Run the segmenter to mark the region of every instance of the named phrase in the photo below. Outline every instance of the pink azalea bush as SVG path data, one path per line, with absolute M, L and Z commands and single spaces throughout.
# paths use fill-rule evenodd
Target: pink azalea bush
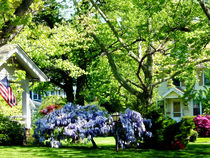
M 210 117 L 209 115 L 203 116 L 198 115 L 197 117 L 194 117 L 195 128 L 197 132 L 198 132 L 200 136 L 203 136 L 210 137 Z

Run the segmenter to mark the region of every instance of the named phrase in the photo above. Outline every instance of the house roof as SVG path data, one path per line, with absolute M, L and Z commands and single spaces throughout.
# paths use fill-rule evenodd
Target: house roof
M 5 63 L 6 63 L 8 59 L 14 55 L 15 55 L 18 62 L 21 66 L 27 73 L 28 74 L 34 79 L 41 81 L 47 81 L 48 79 L 47 77 L 38 67 L 31 59 L 26 53 L 20 46 L 15 44 L 11 45 L 8 45 L 8 44 L 1 47 L 0 48 L 0 66 L 1 66 Z
M 176 87 L 172 87 L 161 96 L 164 98 L 176 98 L 179 96 L 183 96 L 184 92 L 180 89 L 179 89 Z M 173 96 L 175 97 L 170 97 L 171 93 L 172 95 L 174 92 L 177 96 L 177 97 Z

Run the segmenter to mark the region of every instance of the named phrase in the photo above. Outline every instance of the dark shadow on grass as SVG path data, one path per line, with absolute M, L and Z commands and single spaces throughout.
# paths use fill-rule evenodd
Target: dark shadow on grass
M 197 158 L 201 157 L 202 158 L 206 158 L 210 157 L 210 144 L 189 144 L 187 148 L 184 150 L 164 150 L 142 149 L 129 149 L 121 150 L 118 152 L 115 151 L 115 146 L 111 145 L 101 146 L 100 145 L 98 149 L 94 149 L 90 146 L 86 146 L 74 145 L 70 147 L 65 147 L 58 149 L 46 147 L 28 147 L 12 146 L 8 146 L 4 147 L 0 146 L 0 152 L 4 150 L 4 151 L 13 152 L 21 152 L 22 155 L 29 155 L 28 157 L 52 158 L 73 157 L 79 158 L 94 157 L 99 158 L 103 157 L 108 158 L 114 157 L 125 158 L 130 157 L 135 158 L 144 157 L 142 158 L 161 157 L 165 158 L 184 157 Z

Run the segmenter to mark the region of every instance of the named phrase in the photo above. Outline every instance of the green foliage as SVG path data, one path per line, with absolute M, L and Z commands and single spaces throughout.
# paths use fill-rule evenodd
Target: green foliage
M 195 124 L 193 118 L 196 116 L 183 116 L 182 119 L 183 121 L 187 121 L 190 122 L 194 130 L 195 127 Z
M 118 112 L 123 111 L 127 108 L 133 109 L 136 110 L 138 109 L 136 105 L 136 97 L 132 95 L 121 86 L 115 79 L 111 71 L 111 69 L 108 65 L 108 63 L 107 59 L 103 56 L 92 62 L 92 63 L 88 69 L 89 72 L 88 77 L 88 86 L 89 88 L 85 90 L 85 98 L 87 102 L 91 102 L 95 99 L 97 100 L 99 105 L 103 106 L 110 112 Z M 124 71 L 129 71 L 125 69 L 128 65 L 124 64 Z
M 58 96 L 55 95 L 51 96 L 47 96 L 44 98 L 43 99 L 42 103 L 39 107 L 39 111 L 44 109 L 45 108 L 50 105 L 58 105 L 62 106 L 66 104 L 67 102 L 66 103 L 66 98 L 65 98 Z
M 195 142 L 197 140 L 198 136 L 198 132 L 194 130 L 191 130 L 190 132 L 189 141 L 191 142 Z
M 173 149 L 173 145 L 177 143 L 177 142 L 181 142 L 185 147 L 188 143 L 188 137 L 192 128 L 192 124 L 191 120 L 183 120 L 177 123 L 176 121 L 170 118 L 166 117 L 161 113 L 161 109 L 160 109 L 156 107 L 151 107 L 146 113 L 142 113 L 144 114 L 143 117 L 151 119 L 152 123 L 151 131 L 152 133 L 153 134 L 151 139 L 146 139 L 145 142 L 145 147 L 151 148 L 168 149 Z
M 6 117 L 1 114 L 0 115 L 0 145 L 22 145 L 24 140 L 24 131 L 23 126 L 16 122 L 9 120 L 10 119 Z
M 13 81 L 16 83 L 10 83 L 10 85 L 15 96 L 17 100 L 18 105 L 14 107 L 11 108 L 4 99 L 0 96 L 0 114 L 3 114 L 5 116 L 21 116 L 22 114 L 22 105 L 21 100 L 22 102 L 22 96 L 23 88 L 21 86 L 20 81 L 23 79 L 25 79 L 25 71 L 20 70 L 16 70 L 14 74 L 14 78 L 15 77 L 17 78 Z M 10 66 L 9 64 L 8 66 Z M 13 64 L 12 66 L 14 66 Z
M 44 23 L 51 28 L 53 28 L 54 27 L 56 23 L 60 23 L 62 21 L 63 17 L 61 17 L 61 9 L 64 9 L 64 6 L 61 4 L 62 3 L 55 0 L 46 0 L 42 2 L 44 3 L 41 8 L 40 6 L 38 13 L 33 17 L 33 22 L 38 23 L 36 24 L 43 23 Z
M 191 86 L 195 81 L 196 75 L 195 71 L 197 63 L 203 59 L 208 59 L 209 50 L 206 46 L 208 43 L 208 38 L 206 31 L 208 32 L 208 21 L 199 4 L 195 1 L 152 1 L 144 0 L 140 1 L 134 0 L 123 1 L 117 0 L 111 0 L 105 3 L 100 1 L 96 3 L 90 0 L 94 7 L 91 11 L 91 18 L 94 19 L 87 22 L 85 26 L 91 26 L 96 28 L 93 30 L 88 30 L 92 33 L 95 40 L 108 57 L 110 65 L 115 76 L 119 83 L 131 93 L 137 96 L 143 105 L 148 107 L 147 103 L 151 104 L 152 93 L 157 85 L 163 81 L 168 80 L 175 76 L 180 78 Z M 100 20 L 102 16 L 104 20 Z
M 188 83 L 186 86 L 188 88 L 185 90 L 185 94 L 184 94 L 183 98 L 186 102 L 192 99 L 197 101 L 202 103 L 202 107 L 204 110 L 204 114 L 209 114 L 210 104 L 210 89 L 208 85 L 204 85 L 201 89 L 196 90 L 194 87 L 195 87 L 195 82 L 191 84 Z M 210 71 L 207 64 L 204 66 L 208 67 L 204 69 L 201 71 L 201 74 L 196 74 L 199 75 L 203 75 L 203 71 L 204 73 L 204 74 L 206 78 L 206 79 L 210 80 L 210 75 L 209 73 Z M 199 82 L 198 80 L 197 78 L 197 82 Z

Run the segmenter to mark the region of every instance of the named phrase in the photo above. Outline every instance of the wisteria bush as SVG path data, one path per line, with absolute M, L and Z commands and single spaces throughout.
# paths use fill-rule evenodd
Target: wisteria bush
M 137 146 L 142 142 L 144 137 L 151 137 L 153 133 L 146 131 L 145 123 L 150 129 L 152 124 L 150 119 L 143 119 L 143 118 L 140 113 L 129 109 L 127 109 L 124 114 L 120 114 L 119 123 L 117 129 L 113 129 L 115 130 L 119 130 L 116 132 L 118 132 L 119 142 L 118 140 L 119 145 L 123 148 L 127 146 L 133 145 Z
M 198 133 L 200 135 L 198 136 L 210 137 L 210 117 L 209 115 L 203 116 L 198 115 L 197 117 L 194 117 L 195 129 Z
M 96 106 L 92 106 L 88 105 L 86 106 L 74 105 L 70 103 L 70 104 L 65 105 L 63 108 L 56 110 L 40 119 L 35 123 L 36 127 L 34 130 L 34 136 L 39 142 L 43 142 L 48 139 L 52 140 L 56 140 L 60 141 L 62 139 L 70 138 L 75 139 L 84 138 L 88 138 L 88 140 L 92 140 L 92 138 L 96 136 L 100 136 L 108 134 L 111 130 L 111 125 L 107 124 L 109 118 L 110 120 L 111 118 L 106 112 L 102 111 Z
M 50 140 L 51 144 L 55 143 L 59 144 L 56 146 L 62 146 L 58 142 L 61 140 L 70 138 L 74 140 L 77 139 L 82 139 L 87 138 L 87 140 L 92 142 L 94 147 L 97 147 L 93 139 L 93 137 L 99 136 L 114 135 L 116 128 L 116 123 L 114 123 L 112 117 L 105 111 L 100 110 L 97 106 L 91 105 L 84 106 L 76 105 L 69 103 L 62 108 L 52 112 L 40 119 L 35 123 L 34 136 L 38 142 L 43 142 L 46 140 Z M 120 124 L 118 131 L 120 131 L 118 136 L 119 140 L 119 144 L 123 147 L 127 144 L 135 143 L 139 142 L 140 138 L 147 136 L 151 136 L 151 133 L 146 131 L 145 127 L 144 122 L 148 122 L 151 126 L 151 122 L 147 120 L 147 121 L 143 119 L 140 113 L 127 109 L 125 113 L 120 115 L 120 119 L 118 123 Z

